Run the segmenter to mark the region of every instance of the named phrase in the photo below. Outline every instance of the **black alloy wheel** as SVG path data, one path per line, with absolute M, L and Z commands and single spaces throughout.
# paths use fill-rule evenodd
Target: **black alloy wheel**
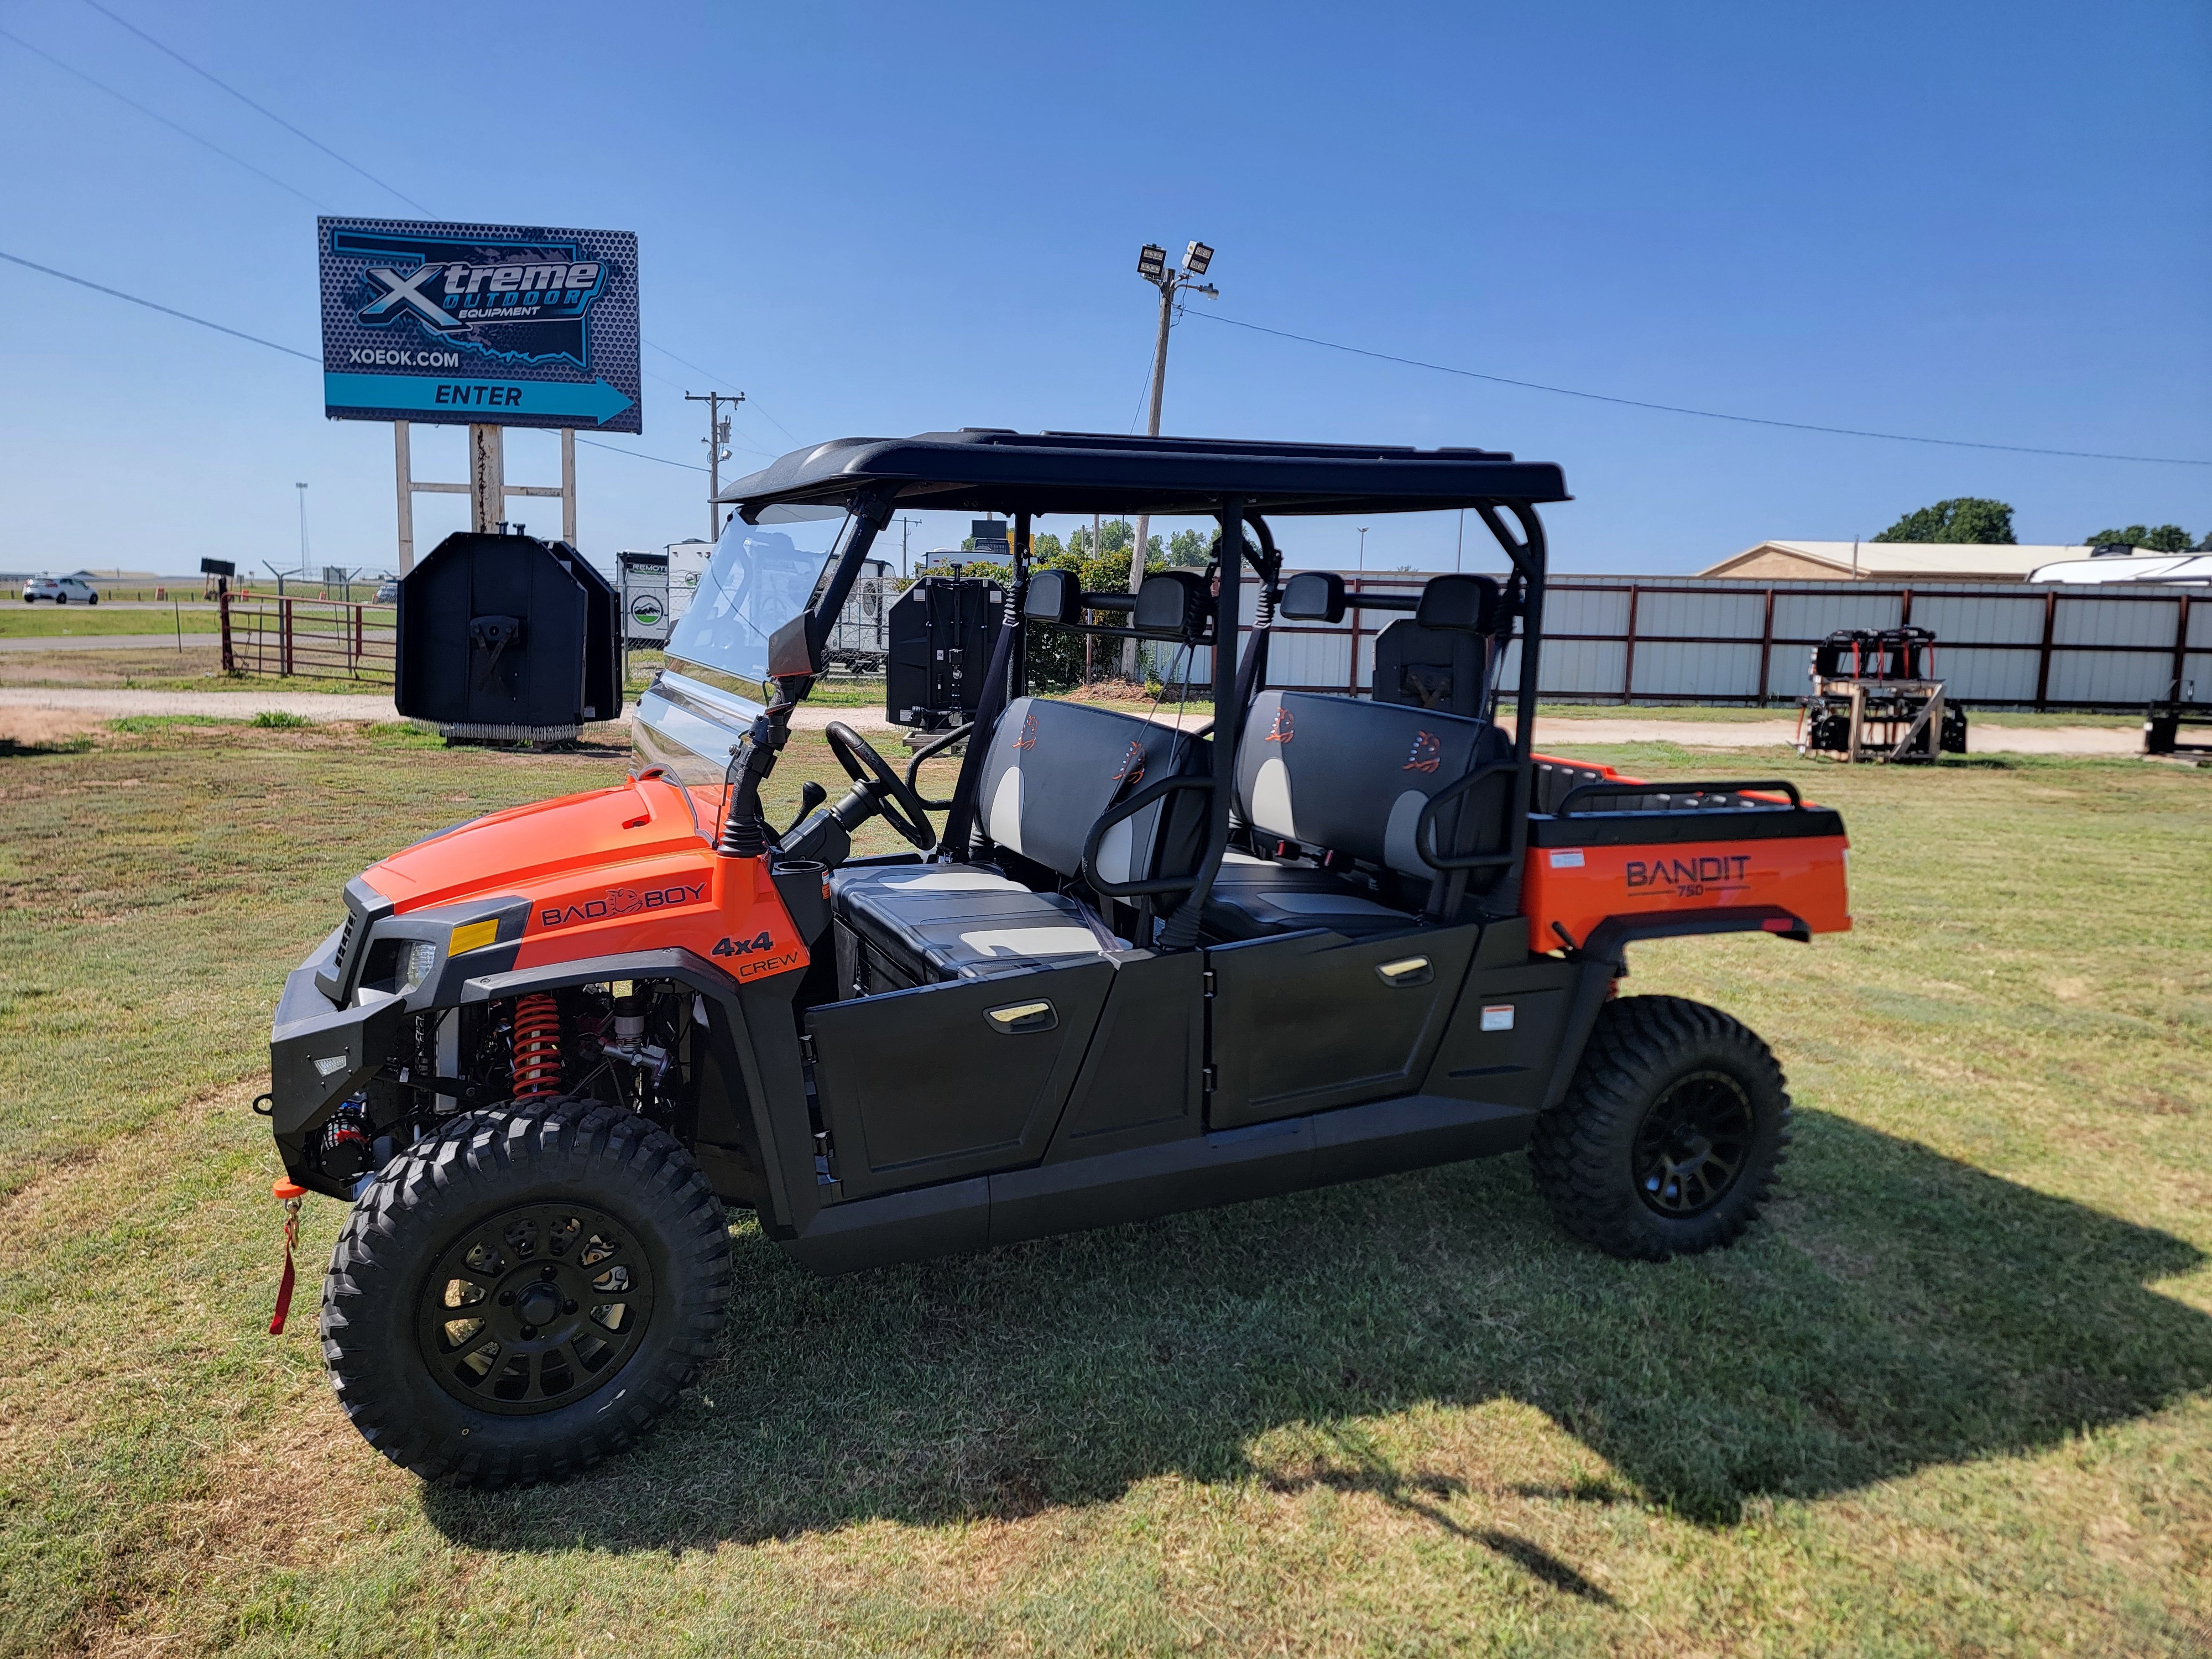
M 634 1229 L 604 1209 L 565 1203 L 523 1206 L 503 1212 L 463 1233 L 432 1268 L 418 1299 L 416 1337 L 422 1358 L 448 1394 L 484 1411 L 524 1415 L 556 1410 L 618 1376 L 646 1333 L 653 1304 L 653 1278 Z
M 1704 1212 L 1722 1200 L 1742 1170 L 1753 1139 L 1754 1115 L 1749 1095 L 1737 1079 L 1720 1071 L 1702 1071 L 1678 1079 L 1652 1102 L 1638 1127 L 1632 1157 L 1638 1194 L 1646 1206 L 1664 1217 L 1689 1218 Z
M 1790 1103 L 1782 1071 L 1765 1043 L 1741 1023 L 1717 1009 L 1676 997 L 1636 997 L 1611 1000 L 1601 1009 L 1565 1100 L 1540 1116 L 1528 1146 L 1532 1174 L 1565 1230 L 1617 1257 L 1656 1261 L 1729 1246 L 1756 1219 L 1769 1197 L 1790 1139 Z
M 423 1477 L 487 1489 L 565 1479 L 626 1448 L 668 1411 L 714 1352 L 732 1283 L 726 1212 L 686 1148 L 648 1121 L 589 1100 L 559 1100 L 459 1115 L 389 1162 L 356 1201 L 334 1249 L 321 1309 L 322 1349 L 341 1404 L 362 1436 L 394 1462 Z

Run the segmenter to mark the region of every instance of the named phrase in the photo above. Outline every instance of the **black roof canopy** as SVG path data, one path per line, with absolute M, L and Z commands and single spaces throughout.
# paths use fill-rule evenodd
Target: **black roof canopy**
M 736 505 L 749 521 L 776 506 L 842 506 L 860 490 L 887 490 L 898 506 L 981 513 L 1212 514 L 1231 497 L 1241 498 L 1245 510 L 1267 514 L 1322 514 L 1447 510 L 1489 502 L 1548 502 L 1569 500 L 1560 467 L 1477 449 L 1343 445 L 966 428 L 900 439 L 848 438 L 795 451 L 721 489 L 718 501 Z

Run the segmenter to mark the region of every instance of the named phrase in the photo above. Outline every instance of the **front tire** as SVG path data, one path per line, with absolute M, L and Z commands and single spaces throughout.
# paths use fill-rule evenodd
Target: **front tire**
M 629 1445 L 665 1413 L 713 1353 L 731 1292 L 732 1272 L 725 1210 L 695 1161 L 676 1139 L 644 1120 L 587 1101 L 565 1101 L 465 1115 L 394 1159 L 356 1202 L 334 1250 L 324 1293 L 320 1334 L 339 1401 L 364 1437 L 392 1461 L 421 1476 L 488 1490 L 566 1479 Z
M 1567 1097 L 1539 1119 L 1528 1151 L 1535 1182 L 1566 1231 L 1617 1257 L 1655 1261 L 1725 1247 L 1741 1237 L 1766 1202 L 1790 1140 L 1791 1109 L 1783 1073 L 1765 1044 L 1746 1026 L 1717 1009 L 1680 998 L 1653 996 L 1614 1000 L 1602 1008 Z

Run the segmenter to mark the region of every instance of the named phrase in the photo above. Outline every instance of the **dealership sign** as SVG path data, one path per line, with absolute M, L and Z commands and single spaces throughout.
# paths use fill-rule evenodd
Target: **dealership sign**
M 319 225 L 326 416 L 336 418 L 641 431 L 637 245 L 634 234 L 475 224 L 322 218 Z

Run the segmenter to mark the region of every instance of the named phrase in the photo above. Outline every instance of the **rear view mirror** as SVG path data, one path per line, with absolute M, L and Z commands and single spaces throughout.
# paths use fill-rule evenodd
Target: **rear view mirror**
M 1285 586 L 1277 608 L 1279 615 L 1292 621 L 1337 623 L 1342 620 L 1346 608 L 1345 585 L 1341 575 L 1330 572 L 1301 572 L 1291 576 Z
M 1028 578 L 1023 608 L 1027 620 L 1066 624 L 1079 622 L 1083 605 L 1079 581 L 1074 573 L 1060 569 L 1032 570 Z
M 1492 633 L 1503 593 L 1498 583 L 1490 576 L 1456 574 L 1436 576 L 1425 584 L 1415 615 L 1416 624 L 1424 628 L 1462 630 L 1482 634 Z
M 1146 575 L 1138 593 L 1133 617 L 1133 626 L 1139 630 L 1195 640 L 1202 632 L 1212 603 L 1206 579 L 1194 571 L 1176 570 Z

